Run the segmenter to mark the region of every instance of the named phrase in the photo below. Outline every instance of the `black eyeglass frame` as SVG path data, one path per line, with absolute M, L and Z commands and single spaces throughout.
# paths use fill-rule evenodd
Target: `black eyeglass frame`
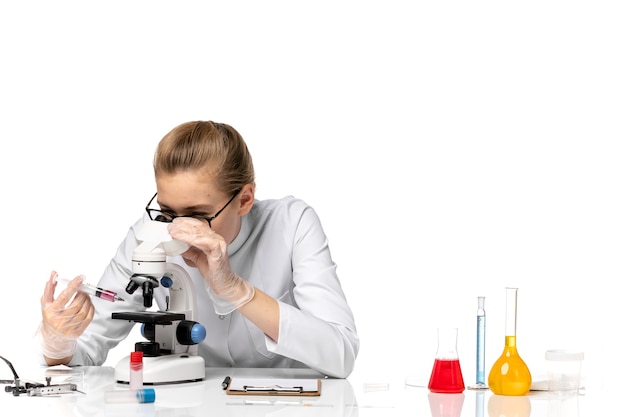
M 156 197 L 159 192 L 155 193 L 146 206 L 145 209 L 149 216 L 151 220 L 155 221 L 159 221 L 163 222 L 170 223 L 176 218 L 183 217 L 202 219 L 208 221 L 209 227 L 213 227 L 212 226 L 211 222 L 217 218 L 222 211 L 226 209 L 229 205 L 241 191 L 241 190 L 236 191 L 232 197 L 228 201 L 215 215 L 211 216 L 206 216 L 197 214 L 191 215 L 177 215 L 164 211 L 160 209 L 155 209 L 149 208 L 153 201 Z M 169 217 L 167 219 L 163 218 L 159 220 L 159 217 L 163 217 L 163 215 L 167 215 Z M 158 213 L 153 217 L 153 213 Z

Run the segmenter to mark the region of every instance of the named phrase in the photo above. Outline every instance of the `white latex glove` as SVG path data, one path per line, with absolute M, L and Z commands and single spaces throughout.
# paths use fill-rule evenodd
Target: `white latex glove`
M 210 228 L 207 222 L 198 219 L 179 217 L 168 225 L 168 230 L 172 238 L 187 243 L 192 247 L 182 254 L 187 264 L 198 268 L 204 278 L 210 298 L 213 302 L 216 314 L 226 315 L 249 302 L 254 297 L 254 287 L 249 283 L 234 273 L 231 269 L 227 252 L 228 245 L 222 236 L 218 234 Z
M 44 293 L 41 299 L 42 321 L 38 329 L 37 336 L 39 340 L 41 352 L 50 359 L 64 359 L 72 356 L 76 347 L 76 340 L 83 332 L 92 320 L 94 315 L 94 307 L 88 295 L 77 291 L 80 286 L 84 281 L 84 276 L 79 276 L 73 279 L 63 291 L 54 300 L 57 273 L 53 271 L 45 287 Z

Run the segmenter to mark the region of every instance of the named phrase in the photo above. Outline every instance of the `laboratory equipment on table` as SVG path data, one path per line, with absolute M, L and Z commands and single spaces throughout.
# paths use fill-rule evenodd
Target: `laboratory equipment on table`
M 86 283 L 82 283 L 78 290 L 80 292 L 86 293 L 86 294 L 112 302 L 119 301 L 124 301 L 124 299 L 118 296 L 116 292 L 109 290 L 103 289 L 92 284 Z M 68 279 L 56 277 L 54 282 L 62 282 L 68 284 L 72 281 Z
M 428 389 L 432 392 L 439 393 L 460 393 L 464 391 L 465 387 L 457 350 L 457 338 L 458 328 L 438 328 L 438 344 L 436 356 L 428 385 Z
M 135 343 L 135 351 L 143 351 L 143 384 L 161 384 L 199 381 L 205 379 L 205 363 L 203 358 L 198 355 L 198 343 L 202 342 L 206 336 L 206 330 L 201 324 L 194 321 L 196 314 L 196 300 L 191 279 L 183 267 L 166 261 L 166 256 L 176 256 L 189 249 L 187 244 L 172 239 L 167 231 L 167 223 L 151 221 L 143 224 L 136 237 L 142 242 L 134 249 L 132 260 L 132 275 L 125 292 L 132 294 L 141 287 L 144 307 L 148 308 L 152 306 L 154 288 L 161 286 L 168 289 L 167 304 L 165 311 L 148 311 L 112 312 L 112 318 L 142 323 L 142 335 L 148 340 Z M 120 360 L 115 369 L 115 377 L 118 382 L 130 383 L 130 355 Z
M 130 371 L 129 382 L 129 386 L 130 390 L 138 390 L 143 388 L 143 351 L 135 351 L 130 353 L 129 373 Z
M 150 388 L 144 388 L 146 389 L 130 390 L 125 390 L 109 391 L 105 392 L 105 403 L 110 404 L 141 403 L 139 404 L 148 403 L 154 403 L 156 395 L 154 389 Z
M 581 372 L 582 362 L 585 354 L 581 351 L 557 349 L 555 350 L 549 350 L 545 352 L 545 358 L 547 362 L 548 380 L 548 391 L 558 391 L 562 393 L 578 394 L 580 387 Z
M 11 385 L 6 385 L 4 389 L 6 393 L 10 393 L 15 397 L 25 394 L 30 397 L 53 396 L 57 396 L 61 394 L 72 393 L 76 392 L 83 393 L 77 389 L 77 385 L 73 383 L 51 384 L 51 377 L 46 377 L 45 380 L 46 380 L 45 384 L 39 383 L 27 382 L 23 384 L 12 363 L 4 357 L 0 356 L 0 360 L 4 361 L 10 369 L 14 378 L 13 380 L 2 380 L 0 383 L 8 383 Z
M 476 317 L 477 322 L 476 331 L 476 382 L 467 388 L 474 390 L 489 389 L 488 385 L 486 384 L 485 371 L 485 337 L 486 325 L 485 298 L 484 296 L 478 296 L 478 305 Z
M 519 354 L 517 350 L 516 332 L 517 310 L 517 295 L 518 289 L 506 287 L 506 310 L 505 333 L 505 343 L 502 355 L 496 360 L 489 373 L 488 382 L 489 387 L 496 395 L 522 396 L 529 392 L 532 381 L 532 378 L 528 367 Z

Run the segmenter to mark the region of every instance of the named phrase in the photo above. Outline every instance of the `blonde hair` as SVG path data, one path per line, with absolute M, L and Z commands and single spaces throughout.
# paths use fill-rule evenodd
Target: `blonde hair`
M 207 175 L 215 179 L 219 188 L 227 194 L 233 194 L 239 191 L 246 183 L 255 186 L 255 175 L 252 159 L 246 144 L 241 135 L 232 127 L 226 124 L 209 121 L 193 121 L 181 124 L 173 129 L 163 137 L 157 147 L 153 163 L 155 176 L 166 174 L 173 174 L 186 171 L 203 171 Z

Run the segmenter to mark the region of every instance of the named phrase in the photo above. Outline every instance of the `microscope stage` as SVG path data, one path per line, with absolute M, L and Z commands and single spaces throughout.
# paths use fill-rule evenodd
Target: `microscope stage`
M 185 315 L 181 313 L 173 313 L 157 311 L 158 312 L 116 312 L 112 313 L 112 319 L 119 319 L 142 323 L 157 324 L 165 324 L 177 321 L 185 320 Z

